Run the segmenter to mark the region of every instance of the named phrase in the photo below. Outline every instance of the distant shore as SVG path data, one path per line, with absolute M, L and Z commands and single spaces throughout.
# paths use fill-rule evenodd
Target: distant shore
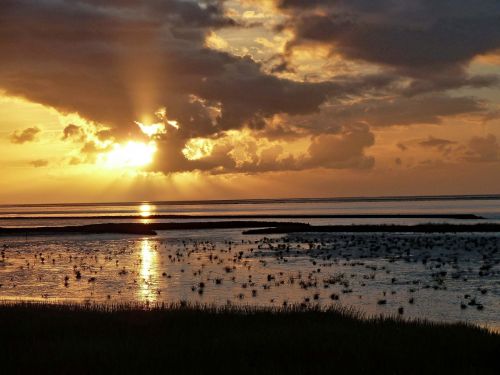
M 46 227 L 0 228 L 0 235 L 25 235 L 48 234 L 74 233 L 87 234 L 128 234 L 151 235 L 156 235 L 158 230 L 190 230 L 213 229 L 230 229 L 259 228 L 297 226 L 306 227 L 310 225 L 306 224 L 273 222 L 243 221 L 221 221 L 219 222 L 192 222 L 170 223 L 112 223 L 70 226 L 59 226 L 55 227 L 47 226 Z
M 212 215 L 165 214 L 167 215 L 149 215 L 145 216 L 137 215 L 100 215 L 78 216 L 30 216 L 0 217 L 0 219 L 15 220 L 86 220 L 109 219 L 183 219 L 187 220 L 198 219 L 289 219 L 444 219 L 467 220 L 484 220 L 485 218 L 481 216 L 473 214 L 234 214 Z
M 244 231 L 243 234 L 277 234 L 300 233 L 344 233 L 348 232 L 361 233 L 395 233 L 399 232 L 404 233 L 461 233 L 472 232 L 476 233 L 485 232 L 500 232 L 500 224 L 490 224 L 486 223 L 474 224 L 441 224 L 427 223 L 429 224 L 405 225 L 386 224 L 374 225 L 338 225 L 316 226 L 295 226 L 267 228 L 255 229 Z
M 389 232 L 430 233 L 500 232 L 500 224 L 485 223 L 473 224 L 440 224 L 394 225 L 385 224 L 371 225 L 337 225 L 315 226 L 305 223 L 261 221 L 207 221 L 201 222 L 153 223 L 112 223 L 85 225 L 67 226 L 23 227 L 0 227 L 0 235 L 9 236 L 15 236 L 53 234 L 123 234 L 156 235 L 158 231 L 181 230 L 239 229 L 248 229 L 242 234 L 276 234 L 299 233 L 336 233 L 365 232 L 370 233 Z
M 146 203 L 157 205 L 222 205 L 245 204 L 291 203 L 313 203 L 336 202 L 340 203 L 349 202 L 385 202 L 416 201 L 435 201 L 439 200 L 443 201 L 460 200 L 500 200 L 500 194 L 464 194 L 462 195 L 407 195 L 385 196 L 360 196 L 330 197 L 312 198 L 302 197 L 286 198 L 224 199 L 203 200 L 153 201 L 146 202 L 142 201 L 131 201 L 121 202 L 119 201 L 94 203 L 96 202 L 41 203 L 19 204 L 0 204 L 0 207 L 41 207 L 74 206 L 78 207 L 119 205 L 122 206 L 134 206 Z
M 473 325 L 432 323 L 424 321 L 407 321 L 397 318 L 368 318 L 350 309 L 339 307 L 326 308 L 293 306 L 284 308 L 271 308 L 190 306 L 182 304 L 144 308 L 139 306 L 101 306 L 32 304 L 20 303 L 16 304 L 0 304 L 0 319 L 2 326 L 0 359 L 4 373 L 48 373 L 52 374 L 121 373 L 226 374 L 325 374 L 329 373 L 352 374 L 500 374 L 500 336 Z

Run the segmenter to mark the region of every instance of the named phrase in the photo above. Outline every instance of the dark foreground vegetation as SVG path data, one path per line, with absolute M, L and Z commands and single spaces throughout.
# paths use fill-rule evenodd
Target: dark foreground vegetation
M 146 309 L 132 306 L 92 306 L 32 304 L 0 305 L 0 364 L 2 373 L 51 373 L 78 374 L 91 373 L 240 374 L 376 374 L 500 374 L 500 336 L 479 328 L 463 324 L 449 325 L 424 322 L 407 322 L 397 319 L 365 319 L 357 313 L 344 309 L 328 309 L 290 307 L 282 309 L 218 308 L 178 305 Z

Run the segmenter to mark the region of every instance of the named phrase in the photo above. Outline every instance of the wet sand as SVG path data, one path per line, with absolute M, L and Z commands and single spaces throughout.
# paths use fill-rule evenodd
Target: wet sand
M 496 233 L 297 233 L 270 235 L 243 235 L 240 227 L 208 230 L 180 230 L 158 231 L 157 235 L 85 234 L 3 237 L 0 252 L 0 295 L 3 300 L 36 300 L 59 302 L 120 304 L 140 302 L 171 303 L 183 300 L 193 303 L 224 305 L 228 303 L 261 306 L 281 306 L 296 304 L 329 306 L 332 302 L 355 307 L 370 314 L 399 315 L 406 317 L 423 317 L 437 321 L 468 321 L 491 327 L 500 327 L 500 235 Z

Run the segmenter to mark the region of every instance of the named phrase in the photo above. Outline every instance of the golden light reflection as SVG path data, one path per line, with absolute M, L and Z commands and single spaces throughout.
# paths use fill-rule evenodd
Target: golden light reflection
M 141 217 L 147 217 L 151 216 L 155 208 L 154 206 L 148 203 L 143 203 L 139 208 L 139 212 Z
M 158 290 L 156 281 L 158 278 L 157 266 L 158 268 L 157 257 L 157 253 L 148 239 L 141 240 L 140 267 L 140 284 L 139 297 L 142 302 L 153 302 L 157 300 L 159 290 Z

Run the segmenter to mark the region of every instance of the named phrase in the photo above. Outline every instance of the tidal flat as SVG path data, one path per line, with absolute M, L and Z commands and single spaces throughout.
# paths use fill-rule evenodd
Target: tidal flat
M 184 302 L 220 306 L 286 307 L 290 305 L 331 307 L 336 306 L 353 307 L 370 316 L 398 316 L 406 318 L 423 318 L 438 322 L 468 322 L 499 331 L 500 323 L 500 235 L 496 233 L 329 233 L 244 234 L 239 227 L 204 230 L 181 230 L 159 231 L 156 236 L 112 234 L 3 237 L 0 259 L 0 298 L 5 301 L 43 301 L 49 303 L 114 304 L 147 304 Z

